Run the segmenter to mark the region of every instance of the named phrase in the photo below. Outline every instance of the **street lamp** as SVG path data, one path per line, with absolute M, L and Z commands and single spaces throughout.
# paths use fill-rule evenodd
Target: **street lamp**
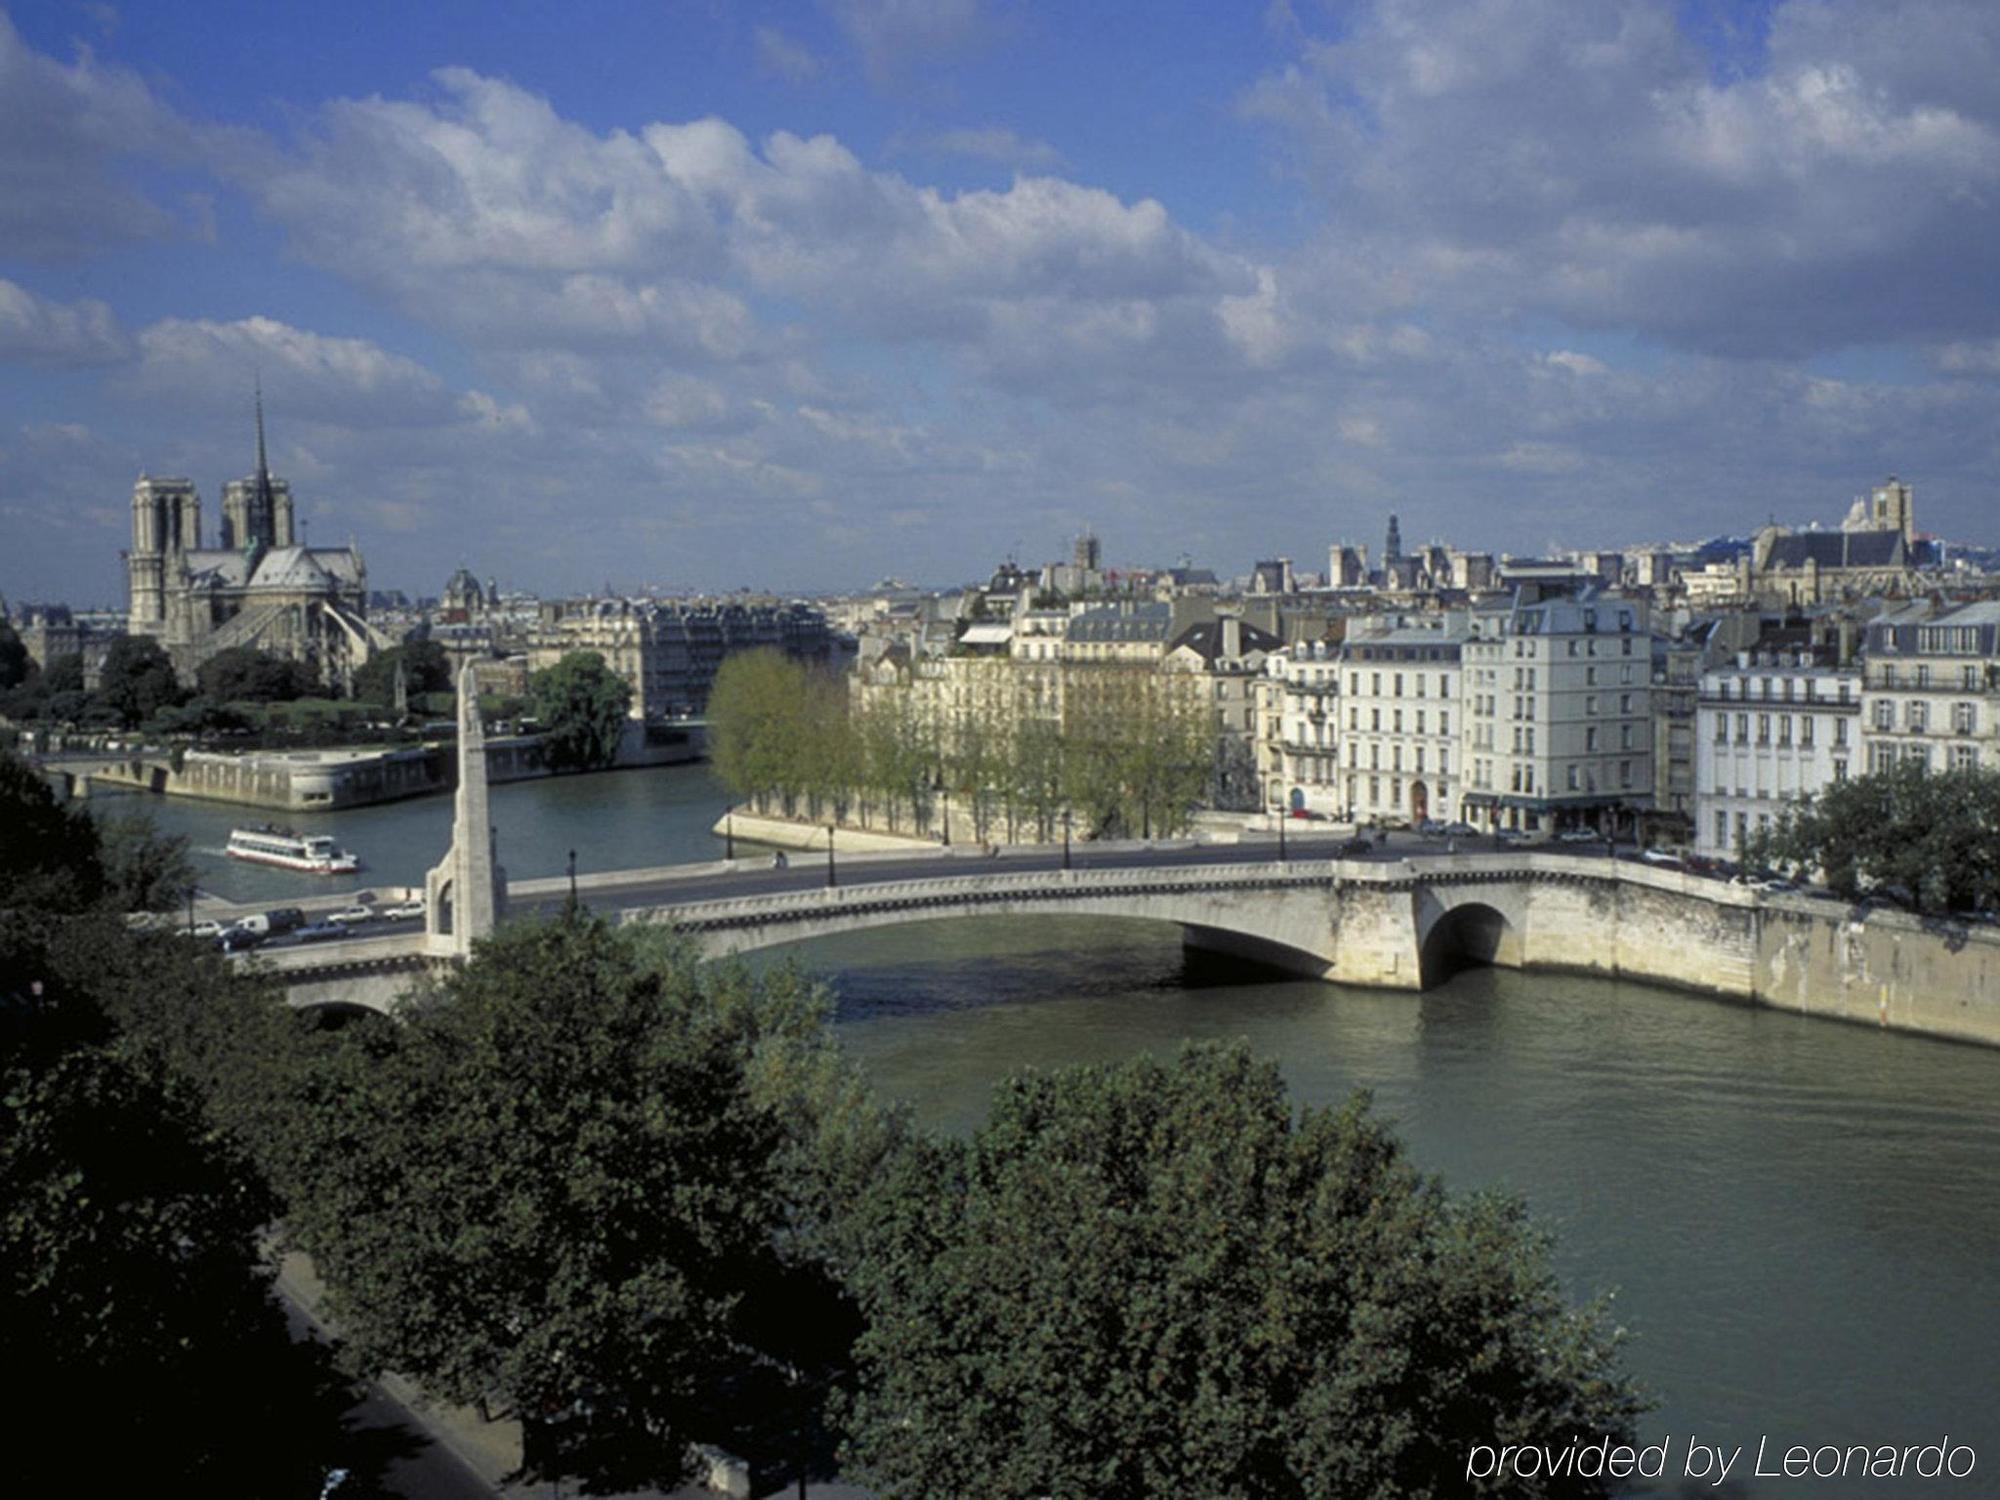
M 1071 810 L 1066 806 L 1063 813 L 1063 867 L 1066 871 L 1071 868 Z
M 1286 862 L 1288 858 L 1286 835 L 1287 814 L 1285 809 L 1281 807 L 1278 813 L 1278 855 L 1280 862 Z
M 568 880 L 569 884 L 568 901 L 568 914 L 573 916 L 577 909 L 576 864 L 576 852 L 573 848 L 568 853 Z
M 827 882 L 829 889 L 837 886 L 834 843 L 835 835 L 835 825 L 829 822 L 828 829 L 829 838 L 828 847 Z
M 733 836 L 733 808 L 725 812 L 725 858 L 729 861 L 734 861 Z

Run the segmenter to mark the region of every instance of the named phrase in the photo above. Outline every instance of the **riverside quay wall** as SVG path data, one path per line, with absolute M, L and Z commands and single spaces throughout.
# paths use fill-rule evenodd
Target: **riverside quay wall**
M 1057 913 L 1146 919 L 1178 924 L 1187 943 L 1345 984 L 1412 990 L 1431 987 L 1467 963 L 1613 976 L 1848 1021 L 2000 1046 L 2000 930 L 1802 896 L 1775 896 L 1633 861 L 1531 852 L 1247 863 L 1175 867 L 1009 870 L 1003 857 L 972 870 L 944 867 L 933 877 L 684 903 L 634 902 L 627 919 L 664 921 L 691 930 L 716 955 L 875 927 L 963 916 L 1035 917 Z
M 452 746 L 447 743 L 384 749 L 226 753 L 187 751 L 177 768 L 166 758 L 137 756 L 91 770 L 90 779 L 107 785 L 282 811 L 334 811 L 454 790 L 457 763 Z M 680 764 L 700 758 L 705 751 L 700 733 L 685 730 L 666 742 L 658 742 L 634 722 L 620 747 L 614 769 Z M 489 738 L 485 743 L 489 781 L 495 784 L 551 776 L 541 739 L 535 736 Z

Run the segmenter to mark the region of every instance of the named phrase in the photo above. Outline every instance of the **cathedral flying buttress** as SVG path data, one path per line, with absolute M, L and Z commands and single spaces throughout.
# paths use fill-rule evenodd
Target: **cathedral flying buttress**
M 219 547 L 202 546 L 200 495 L 191 480 L 140 475 L 132 495 L 132 546 L 126 554 L 129 584 L 129 633 L 157 638 L 184 679 L 191 679 L 207 659 L 231 647 L 248 647 L 291 658 L 310 667 L 329 691 L 347 691 L 356 670 L 389 642 L 367 622 L 366 563 L 357 547 L 311 548 L 296 541 L 292 489 L 269 472 L 260 393 L 256 410 L 257 465 L 253 474 L 224 486 Z

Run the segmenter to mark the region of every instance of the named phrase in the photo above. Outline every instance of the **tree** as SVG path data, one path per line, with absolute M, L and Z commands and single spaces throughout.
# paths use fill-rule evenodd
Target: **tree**
M 148 815 L 132 814 L 99 818 L 100 852 L 107 901 L 115 911 L 171 911 L 183 901 L 194 880 L 186 836 L 162 834 Z
M 762 802 L 768 796 L 799 785 L 805 724 L 801 712 L 806 692 L 805 668 L 777 649 L 767 647 L 728 655 L 718 668 L 707 705 L 711 763 L 717 775 L 734 794 Z
M 258 1245 L 275 1203 L 199 1083 L 171 1059 L 213 1067 L 237 1022 L 289 1028 L 291 1016 L 267 994 L 251 994 L 219 959 L 174 936 L 132 933 L 106 906 L 97 827 L 8 757 L 0 757 L 0 1266 L 0 1314 L 9 1359 L 33 1374 L 10 1393 L 9 1479 L 34 1492 L 171 1490 L 178 1493 L 316 1496 L 339 1450 L 338 1414 L 351 1399 L 314 1348 L 294 1346 L 270 1295 Z M 77 1430 L 77 1413 L 90 1412 L 88 1445 L 58 1439 Z M 25 833 L 39 846 L 32 861 L 16 845 Z
M 25 645 L 10 621 L 0 617 L 0 692 L 11 691 L 29 680 L 35 673 L 35 665 L 29 656 Z
M 1514 1202 L 1497 1196 L 1454 1197 L 1414 1170 L 1364 1100 L 1294 1118 L 1277 1071 L 1237 1048 L 1199 1047 L 1178 1057 L 1015 1078 L 1000 1090 L 989 1120 L 970 1140 L 934 1140 L 903 1156 L 879 1186 L 859 1289 L 866 1318 L 850 1453 L 860 1479 L 886 1500 L 933 1495 L 1150 1497 L 1429 1496 L 1500 1492 L 1464 1477 L 1468 1442 L 1544 1441 L 1557 1433 L 1628 1438 L 1640 1404 L 1613 1362 L 1618 1338 L 1597 1307 L 1572 1310 L 1562 1301 L 1543 1241 Z M 1587 1481 L 1547 1487 L 1509 1477 L 1506 1494 L 1601 1492 Z
M 698 964 L 684 943 L 580 915 L 544 925 L 507 927 L 406 1010 L 406 1020 L 330 1056 L 302 1093 L 293 1123 L 287 1230 L 312 1257 L 331 1290 L 333 1314 L 361 1362 L 404 1372 L 447 1401 L 500 1404 L 524 1419 L 530 1472 L 629 1487 L 678 1479 L 688 1439 L 728 1440 L 735 1380 L 792 1362 L 767 1354 L 758 1320 L 775 1288 L 789 1298 L 810 1261 L 785 1249 L 808 1241 L 809 1195 L 789 1190 L 804 1111 L 781 1080 L 819 1073 L 812 1048 L 823 1043 L 823 1013 L 797 991 Z M 790 1316 L 785 1335 L 798 1341 L 826 1323 Z
M 595 770 L 610 766 L 616 757 L 631 703 L 631 687 L 607 667 L 602 656 L 594 652 L 573 652 L 529 678 L 529 697 L 540 725 L 550 764 L 556 770 Z
M 95 701 L 127 727 L 134 726 L 164 709 L 181 703 L 188 695 L 181 687 L 170 659 L 156 641 L 146 636 L 126 636 L 112 642 L 101 671 Z
M 1835 783 L 1816 796 L 1782 808 L 1770 828 L 1757 830 L 1746 842 L 1742 858 L 1753 867 L 1781 867 L 1795 873 L 1820 876 L 1836 893 L 1851 899 L 1880 888 L 1897 894 L 1919 910 L 1934 914 L 2000 908 L 2000 771 L 1973 768 L 1932 774 L 1922 762 L 1906 760 L 1887 770 Z
M 453 685 L 450 658 L 440 644 L 426 637 L 408 641 L 377 654 L 355 672 L 353 682 L 353 698 L 386 706 L 393 703 L 395 674 L 399 664 L 403 670 L 406 692 L 413 701 L 420 694 L 449 691 Z
M 0 910 L 72 913 L 92 908 L 104 898 L 105 883 L 99 830 L 81 804 L 59 802 L 47 780 L 15 754 L 0 751 Z
M 318 686 L 310 672 L 300 662 L 250 647 L 231 647 L 210 657 L 196 670 L 200 695 L 217 703 L 290 701 L 311 693 Z

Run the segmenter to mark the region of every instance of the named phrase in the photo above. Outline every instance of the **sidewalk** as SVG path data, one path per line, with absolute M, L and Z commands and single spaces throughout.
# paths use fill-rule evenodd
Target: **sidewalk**
M 375 1383 L 375 1389 L 412 1432 L 422 1435 L 446 1453 L 491 1495 L 503 1500 L 547 1500 L 557 1489 L 547 1484 L 506 1483 L 506 1477 L 520 1465 L 521 1432 L 517 1421 L 485 1421 L 472 1409 L 434 1403 L 405 1378 L 385 1372 Z M 325 1338 L 335 1336 L 318 1313 L 326 1293 L 311 1264 L 303 1255 L 291 1254 L 281 1260 L 275 1289 L 286 1304 Z M 688 1485 L 666 1492 L 648 1490 L 610 1497 L 606 1500 L 714 1500 L 717 1495 L 769 1497 L 798 1495 L 796 1482 L 752 1492 L 745 1477 L 737 1473 L 734 1487 L 724 1487 L 729 1479 L 718 1473 L 714 1486 Z M 835 1482 L 811 1482 L 805 1490 L 809 1500 L 870 1500 L 867 1490 Z M 424 1480 L 406 1492 L 409 1500 L 449 1491 L 449 1487 Z

